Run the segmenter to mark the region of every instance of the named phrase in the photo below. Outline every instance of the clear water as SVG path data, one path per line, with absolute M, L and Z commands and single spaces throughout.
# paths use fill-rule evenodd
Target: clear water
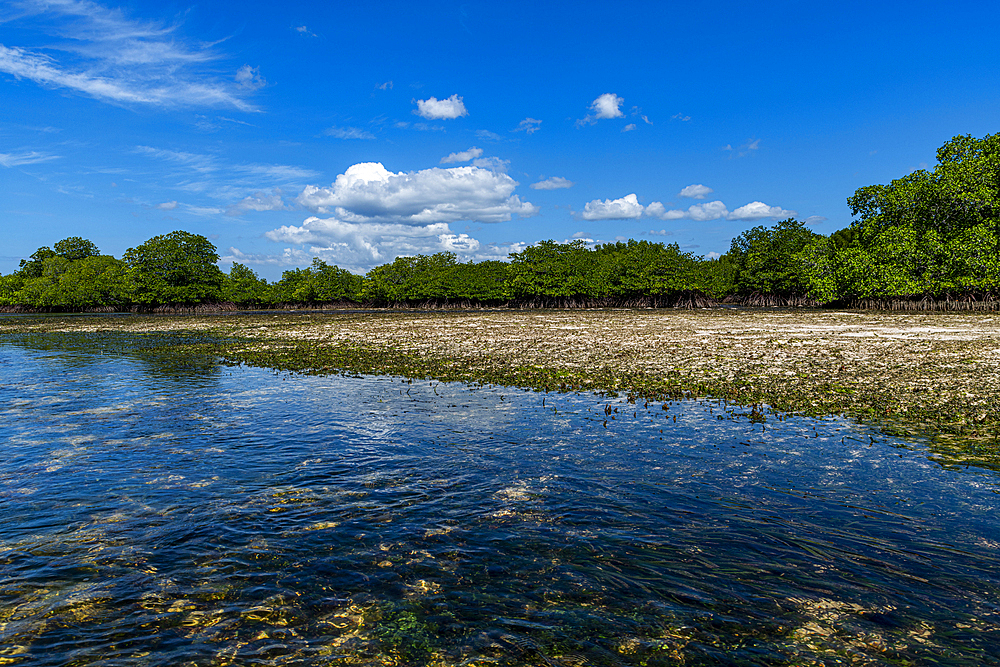
M 937 462 L 921 444 L 891 439 L 845 421 L 792 419 L 761 424 L 717 403 L 630 404 L 593 395 L 554 395 L 373 377 L 304 376 L 105 354 L 98 349 L 0 345 L 0 665 L 406 664 L 465 665 L 840 664 L 999 664 L 1000 474 Z

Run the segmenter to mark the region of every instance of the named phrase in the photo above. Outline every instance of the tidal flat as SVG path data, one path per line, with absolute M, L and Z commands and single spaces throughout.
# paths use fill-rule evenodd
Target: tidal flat
M 110 316 L 72 315 L 1 318 L 0 335 L 95 334 L 115 337 L 117 345 L 130 345 L 122 336 L 182 353 L 213 355 L 230 364 L 244 364 L 307 374 L 340 373 L 386 375 L 509 386 L 546 391 L 584 391 L 624 396 L 637 401 L 713 398 L 747 407 L 752 420 L 780 419 L 789 414 L 813 416 L 840 415 L 878 427 L 890 434 L 927 437 L 935 448 L 970 462 L 992 464 L 1000 452 L 1000 313 L 912 313 L 783 309 L 722 308 L 699 310 L 591 310 L 276 312 L 178 316 Z
M 937 384 L 990 399 L 985 379 L 994 326 L 989 318 L 878 320 L 879 315 L 791 311 L 537 311 L 438 313 L 262 313 L 204 317 L 64 316 L 6 318 L 0 336 L 0 665 L 325 665 L 403 667 L 666 667 L 670 665 L 1000 665 L 1000 542 L 1000 477 L 985 434 L 994 423 L 925 422 L 939 435 L 917 438 L 882 435 L 895 422 L 792 415 L 797 399 L 806 411 L 836 410 L 807 378 L 845 366 L 835 381 L 863 396 L 877 380 L 886 391 Z M 974 371 L 947 374 L 970 355 L 969 349 L 983 350 Z M 933 414 L 934 404 L 918 401 L 901 407 Z M 952 406 L 976 405 L 955 393 Z M 955 455 L 935 445 L 958 442 Z M 790 408 L 770 407 L 784 395 Z

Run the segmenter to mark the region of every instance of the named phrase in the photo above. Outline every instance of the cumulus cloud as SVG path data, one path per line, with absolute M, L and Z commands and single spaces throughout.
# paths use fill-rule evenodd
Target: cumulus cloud
M 376 84 L 375 88 L 379 90 L 393 90 L 393 83 L 392 79 L 387 81 L 380 84 Z
M 60 159 L 60 156 L 34 151 L 14 153 L 0 153 L 0 166 L 9 167 L 46 162 L 53 160 Z
M 532 118 L 528 117 L 521 121 L 520 122 L 517 128 L 511 131 L 518 132 L 523 131 L 528 134 L 532 134 L 537 131 L 540 127 L 542 120 Z
M 483 150 L 474 146 L 469 149 L 464 151 L 452 153 L 440 160 L 440 164 L 446 164 L 460 162 L 466 162 L 482 156 Z
M 786 210 L 776 206 L 769 206 L 759 201 L 754 201 L 738 208 L 727 215 L 728 220 L 758 220 L 766 218 L 776 219 L 794 217 L 797 213 L 793 210 Z
M 477 130 L 475 134 L 478 138 L 494 142 L 499 141 L 503 138 L 500 135 L 495 133 L 488 130 Z
M 722 201 L 713 201 L 690 206 L 687 210 L 671 209 L 666 209 L 661 202 L 654 202 L 647 206 L 645 211 L 647 215 L 666 220 L 688 219 L 701 222 L 721 219 L 732 220 L 758 220 L 766 218 L 778 219 L 780 218 L 795 217 L 796 211 L 786 210 L 776 206 L 770 206 L 758 201 L 749 203 L 730 212 Z
M 337 127 L 335 126 L 324 130 L 323 135 L 330 136 L 341 139 L 356 139 L 371 140 L 376 138 L 373 133 L 354 127 Z
M 293 29 L 300 34 L 311 37 L 316 37 L 317 35 L 311 31 L 309 29 L 305 24 L 300 26 L 294 26 Z
M 589 108 L 591 113 L 576 122 L 576 127 L 581 127 L 588 124 L 595 124 L 597 120 L 604 119 L 623 118 L 624 115 L 620 108 L 624 102 L 624 99 L 612 93 L 606 93 L 601 95 L 593 101 Z
M 108 8 L 90 0 L 62 0 L 55 2 L 26 0 L 18 4 L 18 13 L 7 22 L 14 23 L 44 15 L 49 21 L 35 21 L 30 27 L 51 25 L 54 37 L 45 52 L 16 46 L 0 45 L 0 70 L 19 79 L 28 79 L 44 86 L 68 89 L 108 102 L 162 106 L 223 106 L 248 111 L 257 110 L 244 98 L 265 83 L 256 68 L 245 66 L 236 72 L 235 79 L 219 79 L 217 66 L 207 65 L 223 56 L 202 43 L 187 43 L 176 34 L 178 27 L 132 19 L 122 10 Z
M 589 221 L 604 220 L 636 219 L 642 216 L 645 207 L 638 203 L 636 194 L 630 194 L 622 198 L 613 200 L 594 200 L 587 203 L 580 214 L 581 218 Z
M 664 220 L 690 219 L 697 221 L 708 221 L 726 217 L 730 213 L 722 201 L 714 201 L 701 204 L 692 205 L 686 210 L 668 209 L 660 202 L 652 202 L 646 209 L 646 214 Z
M 527 246 L 523 243 L 501 244 L 485 244 L 464 233 L 454 233 L 446 222 L 419 226 L 395 223 L 352 223 L 333 218 L 310 217 L 299 226 L 284 226 L 266 233 L 265 237 L 274 242 L 296 246 L 284 249 L 280 255 L 247 255 L 234 248 L 221 260 L 257 264 L 302 265 L 316 257 L 361 274 L 376 265 L 389 262 L 397 257 L 440 252 L 454 252 L 463 261 L 482 261 L 488 259 L 506 259 L 511 252 L 520 252 Z
M 678 197 L 682 197 L 698 199 L 704 199 L 709 194 L 711 194 L 715 191 L 711 188 L 701 184 L 694 184 L 685 187 L 678 193 Z
M 296 200 L 305 208 L 321 214 L 334 213 L 340 220 L 351 223 L 372 222 L 418 225 L 464 221 L 489 223 L 508 221 L 515 215 L 524 218 L 538 214 L 538 206 L 520 200 L 513 192 L 518 183 L 501 171 L 474 166 L 429 169 L 408 173 L 387 171 L 381 163 L 361 163 L 352 166 L 337 178 L 330 188 L 307 186 Z
M 267 81 L 259 74 L 259 68 L 255 68 L 248 65 L 244 65 L 238 69 L 235 78 L 238 85 L 242 88 L 248 90 L 256 90 L 265 86 Z
M 229 207 L 225 213 L 229 216 L 238 216 L 250 211 L 262 211 L 285 210 L 288 208 L 285 204 L 282 197 L 282 193 L 280 189 L 276 189 L 270 194 L 260 191 L 256 192 L 252 195 L 246 197 L 239 202 Z
M 624 102 L 624 99 L 612 93 L 606 93 L 601 95 L 592 103 L 590 107 L 593 117 L 597 119 L 607 119 L 624 117 L 620 108 Z
M 620 131 L 624 132 L 622 133 L 632 131 L 637 129 L 637 125 L 635 123 L 631 123 L 627 125 Z
M 178 205 L 178 201 L 171 201 L 169 202 L 164 202 L 157 205 L 156 204 L 156 208 L 160 210 L 168 211 L 176 209 Z
M 454 119 L 469 115 L 462 98 L 455 94 L 448 98 L 440 100 L 434 97 L 424 100 L 416 100 L 417 108 L 414 113 L 428 120 L 449 119 Z
M 562 177 L 551 177 L 532 184 L 528 187 L 538 190 L 550 190 L 570 188 L 576 183 Z

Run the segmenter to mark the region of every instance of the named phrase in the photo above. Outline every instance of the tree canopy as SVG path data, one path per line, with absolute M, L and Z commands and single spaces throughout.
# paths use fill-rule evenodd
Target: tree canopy
M 74 236 L 37 249 L 14 273 L 0 277 L 0 305 L 50 309 L 193 304 L 223 300 L 250 307 L 292 303 L 364 302 L 373 305 L 416 304 L 431 301 L 488 304 L 635 303 L 637 299 L 661 304 L 689 291 L 744 302 L 765 294 L 777 302 L 849 303 L 861 299 L 997 299 L 1000 294 L 1000 133 L 984 137 L 956 136 L 937 149 L 938 163 L 930 170 L 919 170 L 886 184 L 861 187 L 846 201 L 856 217 L 850 226 L 825 237 L 793 218 L 745 231 L 732 240 L 728 254 L 712 259 L 697 257 L 676 245 L 639 240 L 592 245 L 580 240 L 562 243 L 547 239 L 509 255 L 509 261 L 460 262 L 453 252 L 398 257 L 360 276 L 315 257 L 309 267 L 289 269 L 272 285 L 246 266 L 235 262 L 227 275 L 218 268 L 219 254 L 207 238 L 181 230 L 155 237 L 127 251 L 122 260 L 101 254 L 93 242 Z

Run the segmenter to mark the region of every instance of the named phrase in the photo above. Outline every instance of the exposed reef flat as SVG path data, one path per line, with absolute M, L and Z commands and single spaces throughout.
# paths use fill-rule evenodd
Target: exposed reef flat
M 931 436 L 938 447 L 960 451 L 965 458 L 994 459 L 1000 449 L 1000 313 L 913 313 L 787 309 L 713 309 L 709 310 L 570 310 L 423 312 L 264 313 L 151 317 L 67 316 L 0 318 L 0 334 L 55 332 L 115 332 L 132 335 L 170 332 L 193 336 L 171 336 L 171 345 L 189 351 L 215 354 L 230 363 L 245 363 L 289 371 L 397 374 L 413 378 L 511 385 L 532 389 L 612 392 L 639 400 L 673 400 L 689 397 L 712 397 L 753 407 L 750 414 L 766 420 L 768 414 L 842 415 L 880 426 L 893 433 Z M 206 333 L 217 339 L 205 343 Z

